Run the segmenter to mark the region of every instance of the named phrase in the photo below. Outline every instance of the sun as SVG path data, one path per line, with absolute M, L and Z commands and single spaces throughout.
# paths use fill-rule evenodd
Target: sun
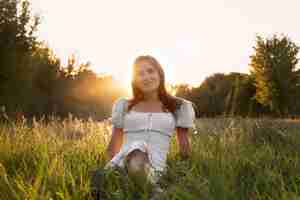
M 122 86 L 126 92 L 126 93 L 128 96 L 129 97 L 133 96 L 132 95 L 131 83 L 132 79 L 132 69 L 131 65 L 128 65 L 126 72 L 124 74 L 123 78 L 121 82 Z

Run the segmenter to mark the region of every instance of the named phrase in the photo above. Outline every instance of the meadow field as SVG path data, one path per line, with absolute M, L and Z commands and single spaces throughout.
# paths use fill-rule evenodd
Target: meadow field
M 238 199 L 245 200 L 272 199 L 289 200 L 300 199 L 300 120 L 264 118 L 260 119 L 240 118 L 202 118 L 197 120 L 195 128 L 190 130 L 190 137 L 192 148 L 191 158 L 184 160 L 179 157 L 176 137 L 173 137 L 168 158 L 168 169 L 159 182 L 165 192 L 160 198 L 167 200 L 217 200 L 224 199 L 233 200 Z M 0 125 L 0 200 L 18 200 L 28 199 L 32 200 L 91 199 L 89 195 L 89 182 L 90 172 L 97 168 L 103 168 L 105 163 L 104 152 L 109 141 L 111 132 L 110 121 L 98 122 L 91 120 L 83 121 L 75 118 L 70 115 L 68 119 L 60 120 L 54 117 L 48 122 L 42 119 L 30 123 L 24 118 L 16 122 L 7 122 Z M 133 187 L 129 180 L 116 171 L 107 171 L 105 189 L 109 200 L 132 200 L 139 190 L 139 199 L 149 199 L 149 189 Z

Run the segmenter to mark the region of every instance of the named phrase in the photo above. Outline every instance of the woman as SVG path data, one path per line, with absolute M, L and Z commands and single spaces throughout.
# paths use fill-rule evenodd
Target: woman
M 170 140 L 175 129 L 182 157 L 187 157 L 190 152 L 190 144 L 188 138 L 188 129 L 194 126 L 194 122 L 195 114 L 192 102 L 168 94 L 165 87 L 165 77 L 163 69 L 157 60 L 151 56 L 147 55 L 137 57 L 133 65 L 132 83 L 133 99 L 120 98 L 114 102 L 112 110 L 112 136 L 107 149 L 107 154 L 109 161 L 104 168 L 113 167 L 118 167 L 125 168 L 129 174 L 143 172 L 152 184 L 156 184 L 160 176 L 164 171 L 166 167 L 166 160 L 169 149 Z

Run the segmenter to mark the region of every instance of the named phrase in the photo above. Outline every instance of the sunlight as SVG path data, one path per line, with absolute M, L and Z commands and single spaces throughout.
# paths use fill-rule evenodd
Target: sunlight
M 176 93 L 176 88 L 175 88 L 171 85 L 170 84 L 166 84 L 166 88 L 167 92 L 171 94 L 171 95 L 175 95 Z
M 129 61 L 127 65 L 128 66 L 124 73 L 119 76 L 114 76 L 119 85 L 126 93 L 126 97 L 132 97 L 132 90 L 131 86 L 132 74 L 132 65 L 133 61 Z M 171 94 L 175 96 L 176 90 L 173 85 L 177 84 L 175 76 L 173 76 L 173 71 L 170 66 L 171 65 L 167 65 L 166 62 L 161 62 L 161 64 L 164 70 L 166 79 L 165 83 L 167 91 Z M 141 55 L 146 55 L 144 54 L 138 54 Z M 157 59 L 160 61 L 162 60 Z
M 132 97 L 132 95 L 131 82 L 129 81 L 123 81 L 125 82 L 120 82 L 121 86 L 124 90 L 126 93 L 127 94 L 125 94 L 127 98 Z

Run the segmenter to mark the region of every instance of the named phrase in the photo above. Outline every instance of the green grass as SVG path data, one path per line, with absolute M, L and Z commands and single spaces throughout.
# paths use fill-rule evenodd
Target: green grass
M 170 152 L 168 156 L 168 167 L 166 172 L 159 181 L 165 192 L 161 199 L 176 200 L 226 199 L 230 200 L 239 199 L 247 199 L 251 200 L 262 199 L 300 199 L 300 121 L 294 120 L 255 119 L 239 118 L 220 118 L 216 119 L 199 119 L 195 128 L 190 131 L 192 150 L 191 158 L 183 161 L 178 155 L 178 147 L 174 136 L 172 140 Z M 0 199 L 44 199 L 89 199 L 89 183 L 90 172 L 97 168 L 103 168 L 105 164 L 104 153 L 112 129 L 108 122 L 98 123 L 91 120 L 85 122 L 71 117 L 60 123 L 55 117 L 47 124 L 42 120 L 34 122 L 32 126 L 27 125 L 26 119 L 20 122 L 0 125 Z M 149 189 L 134 187 L 128 179 L 116 171 L 107 171 L 105 189 L 109 200 L 126 199 L 131 200 L 136 192 L 140 191 L 140 199 L 148 199 Z

